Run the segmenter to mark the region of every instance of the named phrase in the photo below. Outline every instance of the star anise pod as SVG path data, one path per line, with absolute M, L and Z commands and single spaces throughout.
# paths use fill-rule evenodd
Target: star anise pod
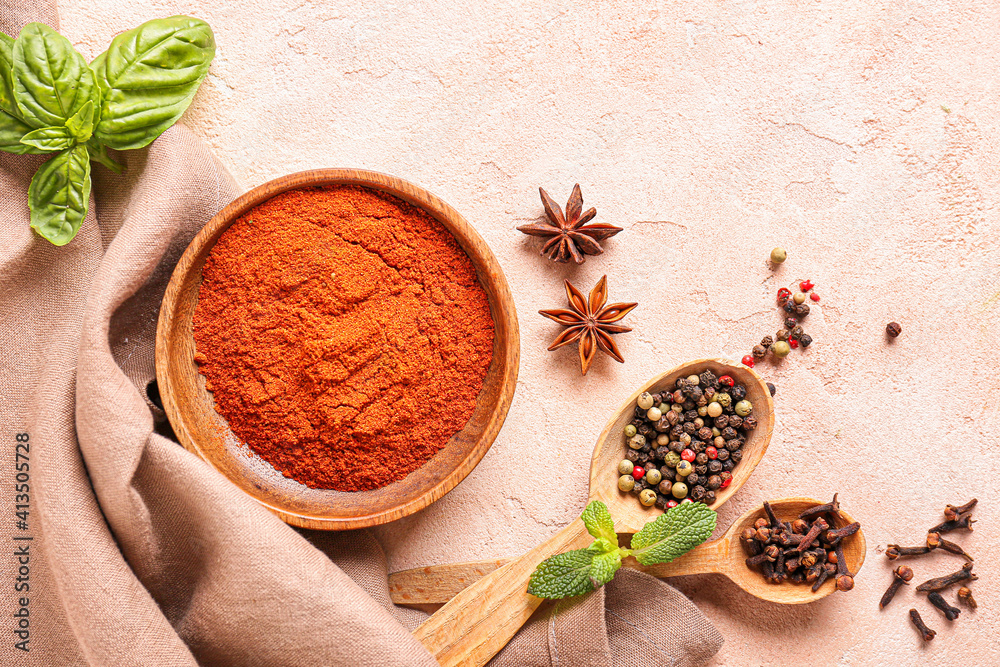
M 534 236 L 550 237 L 542 247 L 541 254 L 557 262 L 566 263 L 571 256 L 578 265 L 585 261 L 584 255 L 596 255 L 604 253 L 599 242 L 619 233 L 622 228 L 606 223 L 586 224 L 596 216 L 596 208 L 591 208 L 582 213 L 582 194 L 579 184 L 576 184 L 566 206 L 566 215 L 544 189 L 538 188 L 545 209 L 546 219 L 538 222 L 517 227 L 519 231 Z
M 570 309 L 539 310 L 540 314 L 567 327 L 547 349 L 551 351 L 579 340 L 579 351 L 582 373 L 586 375 L 598 348 L 619 362 L 624 363 L 623 357 L 610 335 L 631 332 L 630 328 L 615 324 L 639 304 L 635 303 L 614 303 L 606 306 L 607 296 L 607 276 L 603 276 L 587 298 L 566 279 L 565 283 L 567 296 L 570 305 Z

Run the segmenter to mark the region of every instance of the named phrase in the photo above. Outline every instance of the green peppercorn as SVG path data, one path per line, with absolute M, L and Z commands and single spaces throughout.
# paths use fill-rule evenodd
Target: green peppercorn
M 674 497 L 679 500 L 685 498 L 688 492 L 688 488 L 686 484 L 682 482 L 676 482 L 672 487 L 671 492 Z
M 662 415 L 661 411 L 655 407 L 650 407 L 646 413 L 647 419 L 653 422 L 658 421 Z
M 708 415 L 708 410 L 707 406 L 701 406 L 697 408 L 697 411 L 699 416 L 704 417 Z
M 637 399 L 637 405 L 640 409 L 645 410 L 649 410 L 653 405 L 654 401 L 652 395 L 648 392 L 642 392 Z
M 741 417 L 744 417 L 750 414 L 752 410 L 752 406 L 751 402 L 746 400 L 742 400 L 736 404 L 734 409 L 737 415 Z
M 628 441 L 629 446 L 631 449 L 638 450 L 642 449 L 646 444 L 646 438 L 640 434 L 636 434 L 635 436 L 631 437 Z
M 631 474 L 627 474 L 619 477 L 618 483 L 618 487 L 621 491 L 626 492 L 632 491 L 635 485 L 635 481 Z
M 725 392 L 721 392 L 715 396 L 715 401 L 719 403 L 722 408 L 726 408 L 730 406 L 732 402 L 732 398 L 729 394 Z
M 639 498 L 642 505 L 648 507 L 654 505 L 656 500 L 656 492 L 652 489 L 644 489 L 640 494 Z
M 775 264 L 780 264 L 784 262 L 787 258 L 787 252 L 783 248 L 779 247 L 774 247 L 770 253 L 770 261 Z
M 669 411 L 670 407 L 670 405 L 666 403 L 660 403 L 660 404 L 656 406 L 660 411 L 662 415 Z
M 664 464 L 668 467 L 675 468 L 681 460 L 680 454 L 678 452 L 670 451 L 664 458 Z
M 630 474 L 634 468 L 635 464 L 627 459 L 623 459 L 618 465 L 618 471 L 620 475 Z
M 645 478 L 645 481 L 651 485 L 656 485 L 662 480 L 662 475 L 658 469 L 652 469 L 647 471 Z
M 723 408 L 721 404 L 715 401 L 714 401 L 707 406 L 707 416 L 714 418 L 719 416 L 723 413 Z
M 775 342 L 771 349 L 774 355 L 779 358 L 783 358 L 787 356 L 791 351 L 791 347 L 785 340 L 780 340 Z
M 685 460 L 680 460 L 676 466 L 677 474 L 682 477 L 686 477 L 693 472 L 693 465 L 689 462 Z
M 631 424 L 625 425 L 624 431 L 625 437 L 628 438 L 635 436 L 637 431 L 635 426 Z

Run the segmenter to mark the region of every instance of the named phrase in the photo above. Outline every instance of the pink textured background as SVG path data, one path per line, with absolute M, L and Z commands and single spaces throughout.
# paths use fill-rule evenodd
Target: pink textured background
M 99 54 L 115 32 L 156 16 L 187 13 L 207 19 L 215 27 L 220 53 L 186 120 L 247 188 L 288 172 L 323 166 L 361 167 L 392 173 L 427 187 L 460 210 L 489 242 L 507 274 L 520 314 L 523 358 L 517 395 L 502 433 L 479 467 L 451 494 L 424 512 L 380 530 L 394 568 L 518 554 L 554 533 L 584 507 L 590 450 L 605 421 L 639 382 L 686 359 L 720 354 L 738 358 L 781 321 L 772 305 L 775 289 L 803 276 L 813 279 L 824 302 L 806 322 L 816 344 L 779 365 L 757 366 L 777 387 L 777 428 L 768 453 L 749 484 L 720 511 L 720 528 L 763 498 L 840 493 L 845 507 L 863 522 L 870 550 L 854 591 L 801 608 L 758 602 L 718 575 L 674 581 L 707 613 L 727 639 L 714 664 L 999 664 L 998 532 L 1000 299 L 998 81 L 1000 11 L 993 2 L 955 1 L 693 2 L 475 3 L 400 2 L 332 3 L 303 0 L 248 0 L 239 3 L 99 0 L 61 3 L 62 29 L 88 58 Z M 876 602 L 892 577 L 882 551 L 888 542 L 919 543 L 946 502 L 963 502 L 975 494 L 981 505 L 975 533 L 957 537 L 977 558 L 979 611 L 950 624 L 909 589 L 881 614 Z M 626 365 L 600 358 L 582 380 L 573 351 L 544 352 L 558 328 L 534 311 L 563 305 L 562 278 L 588 289 L 606 272 L 612 298 L 642 304 L 627 320 L 635 332 L 618 337 Z M 626 228 L 582 268 L 556 266 L 537 256 L 538 244 L 513 228 L 540 215 L 539 184 L 563 202 L 576 181 L 601 219 Z M 939 555 L 915 564 L 918 581 L 956 569 L 961 559 Z M 920 608 L 939 638 L 923 647 L 905 616 L 910 605 Z M 772 245 L 786 246 L 790 260 L 775 273 L 764 262 Z M 882 327 L 892 318 L 902 323 L 903 336 L 888 345 Z

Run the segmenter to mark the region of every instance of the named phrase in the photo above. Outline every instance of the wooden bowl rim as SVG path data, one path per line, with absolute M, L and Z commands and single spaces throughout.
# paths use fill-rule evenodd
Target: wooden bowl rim
M 497 296 L 498 303 L 490 305 L 497 333 L 504 326 L 508 334 L 498 375 L 501 380 L 497 403 L 477 440 L 466 455 L 449 472 L 417 497 L 393 507 L 350 517 L 315 516 L 289 510 L 258 498 L 232 480 L 244 493 L 291 525 L 308 529 L 337 530 L 359 529 L 384 524 L 415 513 L 444 496 L 462 481 L 476 466 L 493 444 L 506 418 L 516 389 L 520 354 L 519 329 L 515 305 L 505 274 L 488 244 L 458 211 L 429 191 L 404 179 L 374 171 L 345 168 L 322 168 L 297 172 L 276 178 L 250 189 L 220 210 L 194 237 L 175 266 L 162 301 L 157 325 L 155 362 L 157 382 L 163 406 L 175 434 L 183 446 L 228 479 L 228 475 L 216 467 L 189 432 L 185 417 L 175 400 L 170 368 L 170 348 L 166 334 L 175 327 L 174 317 L 183 280 L 192 270 L 196 259 L 216 233 L 220 234 L 248 210 L 276 196 L 295 189 L 327 185 L 353 185 L 370 188 L 394 196 L 428 213 L 452 234 L 473 263 L 481 283 L 488 277 Z M 476 245 L 479 259 L 468 249 Z

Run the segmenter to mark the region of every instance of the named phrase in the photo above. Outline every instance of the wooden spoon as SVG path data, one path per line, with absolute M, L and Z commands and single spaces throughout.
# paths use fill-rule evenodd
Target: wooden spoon
M 762 505 L 745 513 L 735 521 L 720 539 L 702 544 L 670 563 L 643 567 L 633 558 L 626 559 L 622 565 L 661 578 L 694 574 L 717 573 L 725 575 L 744 590 L 761 599 L 784 604 L 801 604 L 818 600 L 835 591 L 835 580 L 831 577 L 814 593 L 810 586 L 787 583 L 779 585 L 767 583 L 760 572 L 748 568 L 745 563 L 746 556 L 738 538 L 741 532 L 766 514 Z M 394 573 L 389 578 L 390 594 L 394 603 L 403 605 L 444 604 L 479 578 L 510 562 L 505 559 L 423 567 Z M 796 497 L 776 500 L 771 503 L 772 509 L 780 520 L 792 521 L 805 509 L 823 503 L 809 498 Z M 861 530 L 844 540 L 844 555 L 849 571 L 856 575 L 865 560 L 866 543 Z M 843 527 L 854 520 L 842 510 L 834 521 L 834 527 Z
M 417 628 L 414 634 L 443 666 L 483 666 L 507 643 L 541 603 L 542 599 L 529 595 L 526 590 L 529 577 L 539 562 L 552 555 L 589 545 L 592 540 L 579 517 L 541 545 L 494 571 L 459 593 Z M 709 370 L 719 376 L 728 375 L 746 388 L 758 426 L 748 434 L 741 462 L 734 468 L 731 486 L 718 492 L 714 508 L 719 507 L 745 483 L 763 456 L 772 435 L 774 419 L 771 396 L 763 380 L 749 368 L 721 359 L 700 359 L 677 367 L 653 379 L 625 401 L 599 437 L 593 453 L 590 473 L 589 500 L 602 500 L 609 508 L 618 533 L 636 533 L 648 521 L 662 513 L 659 509 L 643 507 L 634 495 L 622 493 L 617 489 L 617 466 L 627 452 L 622 429 L 633 419 L 637 396 L 643 391 L 656 392 L 674 388 L 675 379 Z

